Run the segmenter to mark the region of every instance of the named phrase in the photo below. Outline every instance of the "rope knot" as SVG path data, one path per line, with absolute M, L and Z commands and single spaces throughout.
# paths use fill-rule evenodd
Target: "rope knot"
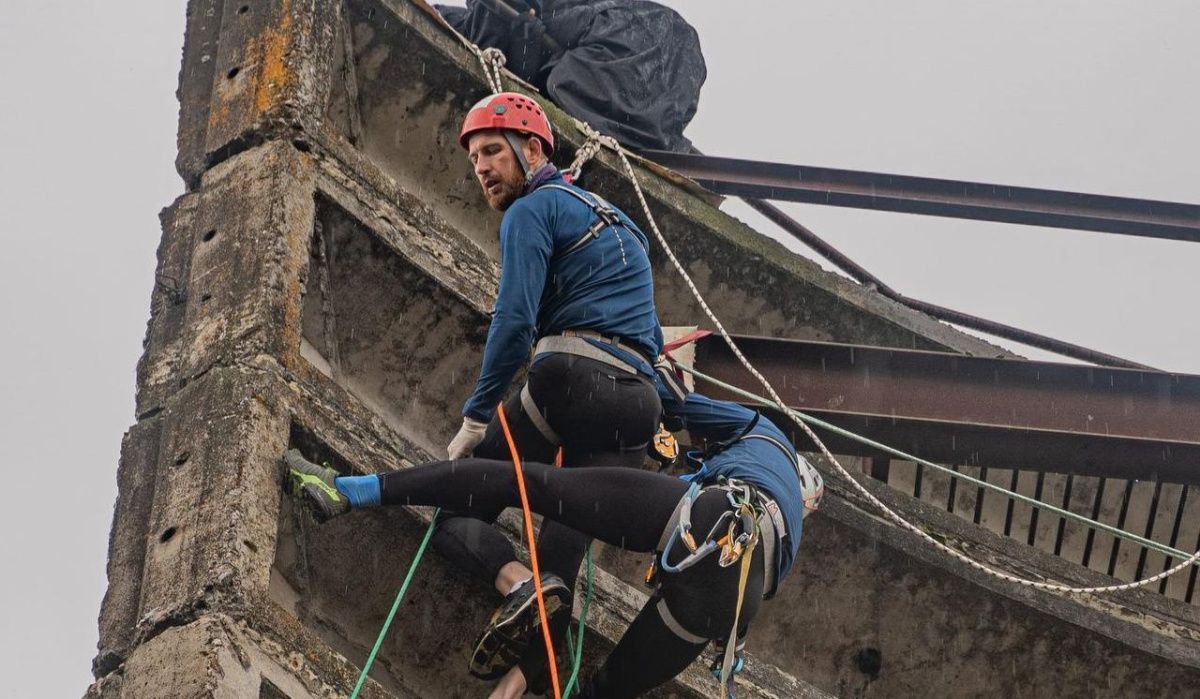
M 482 49 L 482 55 L 485 60 L 495 67 L 502 67 L 506 65 L 506 57 L 500 49 L 492 47 Z
M 500 49 L 492 47 L 481 49 L 476 45 L 468 42 L 469 46 L 478 59 L 483 69 L 486 79 L 493 94 L 503 92 L 501 80 L 501 69 L 506 63 L 506 57 Z
M 579 178 L 583 165 L 596 156 L 602 148 L 608 148 L 616 152 L 620 153 L 620 146 L 615 138 L 601 133 L 596 130 L 588 123 L 574 118 L 575 128 L 585 135 L 585 142 L 578 150 L 575 157 L 568 170 L 574 181 Z

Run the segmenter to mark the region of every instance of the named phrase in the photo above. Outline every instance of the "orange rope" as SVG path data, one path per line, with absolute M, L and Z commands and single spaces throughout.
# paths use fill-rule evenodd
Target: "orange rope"
M 512 456 L 524 517 L 525 531 L 529 549 L 534 583 L 543 638 L 545 644 L 555 699 L 561 699 L 561 692 L 552 640 L 550 633 L 541 582 L 539 566 L 534 537 L 531 509 L 529 503 L 519 454 L 509 428 L 502 402 L 498 409 L 498 417 Z

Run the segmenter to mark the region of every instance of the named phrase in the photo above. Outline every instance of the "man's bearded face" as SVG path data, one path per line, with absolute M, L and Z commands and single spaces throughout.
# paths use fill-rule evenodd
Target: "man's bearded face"
M 475 175 L 482 189 L 489 206 L 498 211 L 505 211 L 523 192 L 525 184 L 525 175 L 512 148 L 498 129 L 473 133 L 468 142 L 468 156 L 473 166 Z

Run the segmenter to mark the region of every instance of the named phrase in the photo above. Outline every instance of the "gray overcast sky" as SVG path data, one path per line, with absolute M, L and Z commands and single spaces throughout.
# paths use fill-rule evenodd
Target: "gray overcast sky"
M 0 5 L 0 212 L 0 297 L 5 342 L 0 343 L 0 434 L 8 462 L 0 520 L 0 668 L 12 697 L 80 696 L 90 679 L 121 433 L 133 422 L 134 365 L 141 351 L 159 231 L 156 213 L 183 189 L 173 167 L 177 107 L 174 97 L 184 22 L 183 0 L 106 3 L 57 0 L 9 0 Z M 1192 0 L 1011 0 L 1004 2 L 920 1 L 671 0 L 700 33 L 710 72 L 697 117 L 688 133 L 707 152 L 749 158 L 1200 203 L 1200 99 L 1195 95 L 1200 5 Z M 904 293 L 1170 369 L 1200 374 L 1200 324 L 1193 306 L 1200 293 L 1200 245 L 1088 233 L 793 205 L 795 216 Z M 725 209 L 760 226 L 753 213 L 731 201 Z

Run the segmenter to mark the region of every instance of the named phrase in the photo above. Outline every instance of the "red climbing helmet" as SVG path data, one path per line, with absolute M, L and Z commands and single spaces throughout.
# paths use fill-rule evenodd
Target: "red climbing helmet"
M 515 131 L 525 135 L 537 135 L 544 143 L 547 157 L 553 154 L 554 140 L 550 124 L 543 110 L 535 100 L 515 92 L 503 92 L 491 95 L 478 102 L 470 109 L 463 123 L 460 135 L 460 144 L 465 150 L 470 136 L 475 132 L 492 129 L 506 129 Z

